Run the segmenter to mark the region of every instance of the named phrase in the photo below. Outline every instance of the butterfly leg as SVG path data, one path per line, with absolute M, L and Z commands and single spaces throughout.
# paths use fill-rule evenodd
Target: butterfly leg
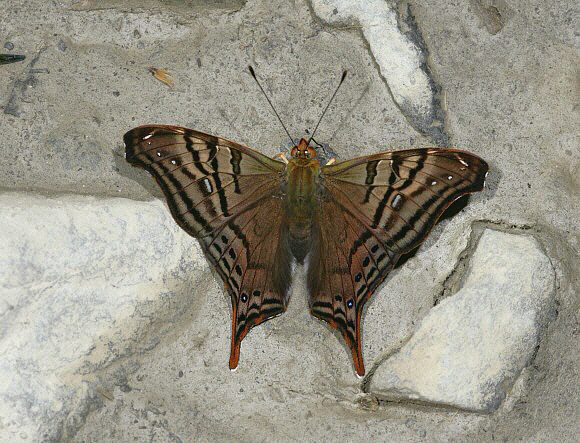
M 279 158 L 286 164 L 290 163 L 289 162 L 289 161 L 283 153 L 280 153 L 273 157 L 273 159 L 275 159 Z

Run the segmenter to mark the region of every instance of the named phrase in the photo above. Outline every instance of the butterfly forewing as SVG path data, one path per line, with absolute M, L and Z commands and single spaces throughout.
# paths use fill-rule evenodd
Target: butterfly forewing
M 405 253 L 418 246 L 426 237 L 440 216 L 449 205 L 463 194 L 481 191 L 488 168 L 487 164 L 480 158 L 467 152 L 448 149 L 431 148 L 389 152 L 351 160 L 323 168 L 321 178 L 323 184 L 341 205 L 350 210 L 369 228 L 382 230 L 387 239 L 385 244 L 392 250 L 399 253 Z
M 232 301 L 233 311 L 230 368 L 235 368 L 238 363 L 241 341 L 252 327 L 284 311 L 287 305 L 291 280 L 291 253 L 284 238 L 281 186 L 285 179 L 282 173 L 286 165 L 250 149 L 227 140 L 181 127 L 152 125 L 135 128 L 124 135 L 127 161 L 150 171 L 162 189 L 172 214 L 179 225 L 191 235 L 198 238 L 206 256 L 224 282 Z
M 124 139 L 126 150 L 127 161 L 150 171 L 162 189 L 174 218 L 191 235 L 201 237 L 209 234 L 215 229 L 237 214 L 273 192 L 282 182 L 281 172 L 284 168 L 284 164 L 269 158 L 257 152 L 227 140 L 181 127 L 167 126 L 145 126 L 136 128 L 125 134 Z

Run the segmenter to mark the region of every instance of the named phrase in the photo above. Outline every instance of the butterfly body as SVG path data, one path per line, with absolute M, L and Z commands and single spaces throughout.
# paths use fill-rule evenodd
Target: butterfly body
M 308 299 L 311 313 L 340 331 L 352 353 L 355 370 L 360 375 L 364 374 L 360 332 L 362 308 L 402 254 L 418 246 L 425 238 L 443 211 L 461 195 L 482 190 L 488 167 L 485 161 L 468 152 L 450 149 L 428 148 L 386 152 L 321 166 L 316 158 L 316 152 L 304 138 L 292 151 L 292 157 L 287 163 L 274 160 L 246 147 L 222 138 L 178 126 L 150 125 L 132 129 L 124 135 L 127 161 L 151 172 L 163 191 L 172 214 L 179 225 L 198 240 L 207 258 L 223 281 L 232 301 L 232 335 L 230 369 L 237 368 L 241 342 L 251 328 L 285 311 L 291 292 L 292 275 L 296 264 L 306 265 Z
M 293 149 L 293 158 L 289 160 L 285 170 L 285 181 L 283 185 L 284 205 L 286 217 L 281 230 L 287 229 L 287 234 L 289 238 L 289 245 L 294 257 L 301 265 L 311 248 L 313 224 L 319 209 L 320 190 L 319 186 L 320 164 L 307 149 L 299 150 L 301 146 L 306 146 L 307 141 L 303 138 L 297 148 Z

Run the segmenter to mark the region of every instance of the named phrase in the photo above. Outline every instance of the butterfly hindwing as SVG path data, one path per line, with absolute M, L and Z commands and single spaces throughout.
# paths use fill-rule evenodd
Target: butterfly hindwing
M 233 311 L 230 366 L 233 370 L 238 364 L 241 341 L 252 327 L 283 312 L 287 306 L 291 281 L 292 256 L 285 239 L 283 202 L 280 187 L 286 177 L 280 174 L 285 165 L 250 149 L 227 140 L 181 127 L 153 125 L 135 128 L 124 135 L 127 161 L 148 170 L 154 177 L 162 189 L 173 217 L 184 230 L 198 239 L 206 256 L 224 283 L 232 301 Z
M 357 218 L 353 213 L 343 207 L 335 201 L 330 193 L 324 191 L 319 214 L 314 230 L 315 239 L 308 264 L 307 285 L 311 314 L 329 323 L 341 332 L 352 353 L 355 369 L 361 377 L 364 373 L 360 335 L 361 313 L 364 305 L 374 290 L 381 282 L 396 263 L 400 255 L 385 247 L 386 239 L 380 231 L 371 229 Z
M 206 256 L 224 282 L 226 289 L 231 296 L 233 312 L 232 321 L 232 336 L 230 360 L 230 369 L 236 368 L 239 360 L 241 342 L 251 328 L 285 311 L 290 294 L 292 274 L 292 255 L 284 240 L 282 200 L 275 195 L 246 210 L 208 236 L 198 239 Z

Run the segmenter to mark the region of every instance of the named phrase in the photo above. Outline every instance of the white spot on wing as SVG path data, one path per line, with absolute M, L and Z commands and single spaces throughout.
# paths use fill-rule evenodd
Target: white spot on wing
M 204 183 L 208 192 L 211 193 L 213 190 L 212 185 L 211 187 L 211 183 L 208 178 L 204 178 Z
M 156 154 L 159 158 L 160 157 L 162 156 L 161 152 L 157 151 Z
M 152 137 L 154 135 L 151 133 L 143 137 L 143 140 L 146 140 Z
M 463 165 L 467 167 L 470 165 L 465 161 L 465 160 L 460 157 L 458 157 L 459 162 Z
M 433 186 L 437 185 L 437 181 L 433 180 L 430 185 Z
M 453 176 L 452 175 L 448 175 L 447 178 L 448 180 L 452 180 L 453 178 Z
M 176 160 L 172 159 L 174 160 L 171 160 L 171 162 L 174 166 L 175 165 L 177 164 Z
M 402 198 L 400 194 L 397 194 L 393 200 L 391 204 L 392 208 L 396 210 L 398 210 L 402 201 Z

